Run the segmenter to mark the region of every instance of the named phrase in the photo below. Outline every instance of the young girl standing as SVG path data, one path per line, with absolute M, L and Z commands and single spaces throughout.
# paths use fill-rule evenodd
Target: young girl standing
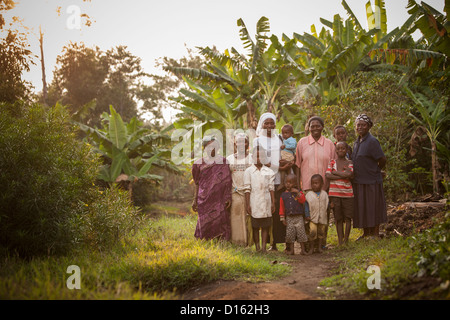
M 346 158 L 348 147 L 346 143 L 342 141 L 336 143 L 337 160 L 331 160 L 326 171 L 326 178 L 330 180 L 330 184 L 329 195 L 332 208 L 333 208 L 339 245 L 347 243 L 349 238 L 353 216 L 354 206 L 354 198 L 352 184 L 350 180 L 353 178 L 353 165 L 352 161 Z M 345 223 L 345 235 L 344 232 L 344 221 Z
M 266 246 L 270 227 L 272 224 L 272 215 L 275 211 L 274 191 L 275 189 L 274 184 L 275 174 L 271 169 L 263 165 L 266 160 L 266 152 L 262 147 L 258 146 L 253 149 L 253 154 L 254 164 L 245 170 L 244 177 L 244 183 L 245 201 L 247 214 L 251 216 L 251 221 L 253 233 L 253 238 L 257 251 L 266 252 Z M 261 245 L 260 247 L 259 232 L 261 228 Z

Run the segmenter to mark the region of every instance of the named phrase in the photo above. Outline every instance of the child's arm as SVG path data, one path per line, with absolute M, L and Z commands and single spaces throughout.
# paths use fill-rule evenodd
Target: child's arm
M 296 197 L 296 199 L 300 204 L 304 204 L 306 202 L 306 198 L 303 192 L 302 191 L 298 191 L 298 193 Z
M 311 220 L 310 215 L 309 205 L 307 201 L 306 200 L 304 204 L 305 212 L 305 219 L 306 221 L 310 221 Z
M 250 215 L 252 214 L 250 203 L 250 192 L 245 192 L 245 206 L 247 214 Z
M 280 222 L 281 220 L 286 227 L 285 212 L 285 208 L 283 199 L 280 196 L 280 208 L 279 208 Z
M 244 189 L 243 187 L 245 198 L 245 208 L 248 215 L 251 215 L 250 197 L 251 187 L 251 176 L 249 170 L 247 169 L 244 173 Z
M 272 190 L 270 191 L 271 199 L 271 213 L 274 214 L 276 210 L 275 205 L 275 203 L 274 198 L 275 200 L 274 190 Z
M 334 170 L 333 169 L 334 161 L 335 161 L 334 159 L 329 162 L 325 175 L 326 178 L 330 180 L 335 180 L 343 178 L 339 176 L 340 175 L 334 174 L 338 171 Z

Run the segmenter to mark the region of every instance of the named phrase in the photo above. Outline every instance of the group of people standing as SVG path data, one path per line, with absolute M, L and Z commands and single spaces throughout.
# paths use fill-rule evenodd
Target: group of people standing
M 234 135 L 234 153 L 226 158 L 216 153 L 215 137 L 208 136 L 203 139 L 204 157 L 194 162 L 192 172 L 195 188 L 193 210 L 199 212 L 195 235 L 199 239 L 224 239 L 240 245 L 256 246 L 256 250 L 266 251 L 266 246 L 269 242 L 271 250 L 277 250 L 277 243 L 286 243 L 286 253 L 293 254 L 295 240 L 301 244 L 301 254 L 311 254 L 315 247 L 320 252 L 326 243 L 327 231 L 331 210 L 335 218 L 339 245 L 348 241 L 352 223 L 354 228 L 364 228 L 363 237 L 379 237 L 379 224 L 387 221 L 386 205 L 382 182 L 382 170 L 386 163 L 386 158 L 377 139 L 369 133 L 373 123 L 366 114 L 357 116 L 355 124 L 358 137 L 352 148 L 346 143 L 347 131 L 342 125 L 334 128 L 335 143 L 323 136 L 324 120 L 316 116 L 309 119 L 305 127 L 308 135 L 296 142 L 292 125 L 284 125 L 280 135 L 276 134 L 276 116 L 271 113 L 265 113 L 260 117 L 251 153 L 249 137 L 244 132 Z

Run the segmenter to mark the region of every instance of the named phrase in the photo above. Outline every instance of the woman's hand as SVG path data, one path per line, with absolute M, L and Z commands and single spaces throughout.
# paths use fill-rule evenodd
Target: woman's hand
M 225 202 L 225 208 L 228 210 L 231 206 L 231 200 L 230 202 L 229 200 Z
M 271 213 L 274 214 L 276 210 L 274 202 L 272 200 L 271 205 Z
M 197 199 L 194 199 L 193 203 L 192 204 L 192 210 L 195 212 L 197 212 L 198 208 Z

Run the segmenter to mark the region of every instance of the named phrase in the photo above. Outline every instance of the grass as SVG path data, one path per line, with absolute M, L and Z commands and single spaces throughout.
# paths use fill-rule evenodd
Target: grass
M 292 270 L 291 265 L 271 263 L 273 260 L 290 261 L 288 256 L 273 253 L 261 254 L 255 252 L 254 248 L 242 248 L 226 242 L 216 241 L 200 241 L 193 237 L 196 224 L 196 216 L 191 214 L 183 215 L 169 214 L 173 209 L 164 204 L 158 204 L 160 211 L 157 218 L 148 218 L 136 233 L 128 235 L 118 244 L 103 252 L 84 247 L 63 256 L 44 257 L 24 260 L 0 250 L 0 299 L 40 299 L 44 300 L 65 299 L 135 299 L 158 300 L 178 299 L 184 291 L 202 284 L 221 279 L 247 281 L 253 282 L 274 280 L 289 274 Z M 320 286 L 327 289 L 322 291 L 325 299 L 418 299 L 434 297 L 445 298 L 445 292 L 439 289 L 439 282 L 435 285 L 430 278 L 418 278 L 417 249 L 411 243 L 410 238 L 392 237 L 379 240 L 367 240 L 355 241 L 361 234 L 360 229 L 352 229 L 350 241 L 346 246 L 337 247 L 337 236 L 334 224 L 328 230 L 328 243 L 332 248 L 323 254 L 333 256 L 336 266 L 331 276 L 321 281 Z M 69 265 L 76 265 L 80 267 L 81 290 L 69 290 L 65 282 L 72 275 L 66 272 Z M 367 273 L 367 268 L 371 265 L 379 266 L 381 273 L 381 290 L 370 290 L 367 286 L 367 280 L 371 274 Z M 422 286 L 424 281 L 430 281 L 431 285 Z
M 82 248 L 65 256 L 36 258 L 28 261 L 4 253 L 0 262 L 0 299 L 41 299 L 45 300 L 60 299 L 177 299 L 179 294 L 185 290 L 203 283 L 221 279 L 230 279 L 250 281 L 265 281 L 281 277 L 291 272 L 291 267 L 283 264 L 272 264 L 273 257 L 269 254 L 265 255 L 255 253 L 251 248 L 242 248 L 222 241 L 201 241 L 193 238 L 196 222 L 196 215 L 180 216 L 162 215 L 157 219 L 148 219 L 138 232 L 125 238 L 120 244 L 105 252 L 92 252 L 87 248 Z M 66 271 L 69 265 L 76 265 L 80 267 L 81 290 L 69 290 L 66 285 L 66 281 L 71 275 Z
M 423 299 L 444 297 L 445 293 L 432 288 L 435 279 L 425 278 L 420 280 L 417 276 L 419 269 L 417 265 L 416 251 L 411 247 L 409 237 L 391 237 L 380 239 L 366 239 L 358 241 L 350 241 L 347 245 L 330 250 L 329 254 L 333 255 L 337 267 L 333 271 L 334 275 L 321 281 L 320 286 L 327 289 L 322 291 L 327 299 Z M 381 278 L 381 289 L 369 289 L 367 284 L 368 278 L 373 274 L 367 271 L 370 265 L 379 266 Z M 334 225 L 329 231 L 329 239 L 336 239 Z M 352 230 L 352 239 L 356 238 L 360 235 L 359 230 Z M 431 285 L 423 285 L 424 281 L 429 281 Z M 406 293 L 405 287 L 411 287 L 410 291 Z M 416 288 L 412 287 L 417 284 Z

